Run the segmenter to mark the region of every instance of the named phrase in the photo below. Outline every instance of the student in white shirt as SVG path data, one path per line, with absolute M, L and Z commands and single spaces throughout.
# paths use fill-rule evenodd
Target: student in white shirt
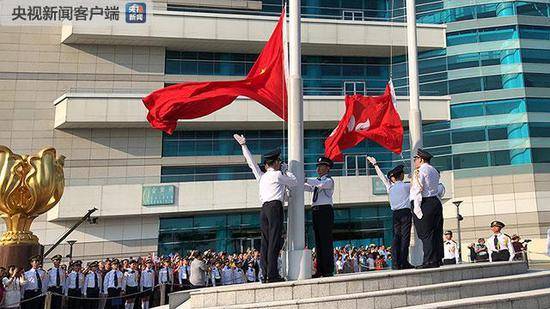
M 138 296 L 134 294 L 140 292 L 139 282 L 140 283 L 139 277 L 139 273 L 137 269 L 137 261 L 132 259 L 129 263 L 130 268 L 124 272 L 125 288 L 125 295 L 127 295 L 125 305 L 125 309 L 131 309 L 134 307 L 134 303 Z
M 399 165 L 394 168 L 384 175 L 374 157 L 367 157 L 368 161 L 373 165 L 380 180 L 384 183 L 389 199 L 390 206 L 392 211 L 393 231 L 392 254 L 393 263 L 392 266 L 393 269 L 408 269 L 413 267 L 408 261 L 412 221 L 412 215 L 410 203 L 410 184 L 403 181 L 405 174 L 403 165 Z
M 23 271 L 15 266 L 11 266 L 9 269 L 9 276 L 2 279 L 2 283 L 5 289 L 5 294 L 4 301 L 1 308 L 19 308 L 20 302 L 22 297 L 21 292 L 21 288 L 25 283 L 25 279 Z
M 452 238 L 453 236 L 452 231 L 449 230 L 445 232 L 444 237 L 445 237 L 444 244 L 444 253 L 443 264 L 445 265 L 449 265 L 458 264 L 459 262 L 459 255 L 458 244 Z
M 330 177 L 329 173 L 334 164 L 330 158 L 322 156 L 317 159 L 317 168 L 318 178 L 308 178 L 304 188 L 306 191 L 313 192 L 312 199 L 312 217 L 315 242 L 317 265 L 317 270 L 313 277 L 328 277 L 333 276 L 334 272 L 333 251 L 333 239 L 332 230 L 334 223 L 333 197 L 334 189 L 334 180 Z
M 153 289 L 155 285 L 155 274 L 153 261 L 149 258 L 146 262 L 146 269 L 142 270 L 140 281 L 140 286 L 142 293 L 141 301 L 142 305 L 142 309 L 149 309 L 149 305 L 151 297 L 153 294 Z
M 283 222 L 284 218 L 283 205 L 285 198 L 286 187 L 293 187 L 297 185 L 297 179 L 293 174 L 287 171 L 287 166 L 280 160 L 280 150 L 275 150 L 265 154 L 263 162 L 266 169 L 265 174 L 255 162 L 246 144 L 246 140 L 244 136 L 235 134 L 234 137 L 241 146 L 243 153 L 248 164 L 259 183 L 260 199 L 262 203 L 262 207 L 260 215 L 260 223 L 262 239 L 261 244 L 262 273 L 267 277 L 267 282 L 277 282 L 284 281 L 279 272 L 278 263 L 279 254 L 283 244 L 282 234 L 283 232 Z

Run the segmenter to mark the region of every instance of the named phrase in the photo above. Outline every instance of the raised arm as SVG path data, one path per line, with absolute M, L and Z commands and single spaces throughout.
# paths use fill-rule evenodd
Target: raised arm
M 243 154 L 245 158 L 248 165 L 252 171 L 256 179 L 259 180 L 263 173 L 260 169 L 259 167 L 254 160 L 253 157 L 246 144 L 246 138 L 242 135 L 234 134 L 233 136 L 236 141 L 241 145 Z
M 282 167 L 282 171 L 279 174 L 277 178 L 277 182 L 281 184 L 285 185 L 289 187 L 293 187 L 297 185 L 297 181 L 296 176 L 292 173 L 286 170 L 286 165 L 286 164 L 283 163 L 285 167 Z
M 376 159 L 373 157 L 367 156 L 367 159 L 374 167 L 378 177 L 384 184 L 387 190 L 389 190 L 390 186 L 390 182 L 382 172 L 377 163 Z

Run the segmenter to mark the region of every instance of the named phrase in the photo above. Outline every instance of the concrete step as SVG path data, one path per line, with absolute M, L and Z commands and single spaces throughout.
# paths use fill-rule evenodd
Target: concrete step
M 176 307 L 190 297 L 188 307 L 196 308 L 237 305 L 242 304 L 260 304 L 266 302 L 307 299 L 397 289 L 450 282 L 462 281 L 511 275 L 522 274 L 528 271 L 527 263 L 521 262 L 501 262 L 499 263 L 489 263 L 467 264 L 448 266 L 435 269 L 416 270 L 384 271 L 371 272 L 297 281 L 268 284 L 253 284 L 237 285 L 209 288 L 188 292 L 187 297 L 183 294 L 178 295 L 170 294 L 171 309 Z M 175 303 L 179 296 L 183 301 Z
M 237 309 L 254 308 L 269 308 L 280 309 L 284 308 L 295 309 L 313 309 L 336 308 L 356 309 L 363 308 L 384 309 L 395 308 L 468 298 L 541 289 L 550 287 L 550 271 L 533 271 L 527 273 L 504 276 L 498 276 L 482 279 L 471 279 L 403 288 L 397 288 L 371 292 L 353 293 L 330 296 L 267 302 L 217 306 L 210 307 L 203 304 L 202 308 L 212 309 L 217 308 Z M 199 304 L 191 303 L 193 308 Z
M 415 306 L 404 307 L 402 308 L 415 309 L 482 309 L 517 309 L 540 308 L 550 308 L 550 288 L 510 293 L 468 298 L 463 299 L 433 303 Z

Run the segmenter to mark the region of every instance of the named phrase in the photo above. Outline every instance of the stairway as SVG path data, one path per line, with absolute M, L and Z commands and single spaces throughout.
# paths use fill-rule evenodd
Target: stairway
M 510 308 L 550 308 L 550 271 L 541 271 L 529 270 L 525 262 L 499 262 L 495 263 L 463 264 L 443 267 L 436 269 L 389 271 L 383 271 L 344 275 L 334 277 L 268 284 L 252 284 L 225 286 L 178 293 L 186 293 L 184 297 L 180 295 L 179 299 L 190 298 L 182 304 L 175 302 L 178 298 L 176 293 L 170 295 L 170 308 L 291 308 L 295 309 L 310 308 L 344 308 L 348 309 L 361 308 L 402 308 L 410 306 L 417 308 Z

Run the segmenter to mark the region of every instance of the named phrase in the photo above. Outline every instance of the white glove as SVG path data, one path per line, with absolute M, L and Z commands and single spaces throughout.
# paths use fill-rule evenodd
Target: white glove
M 233 136 L 236 141 L 241 145 L 245 145 L 246 143 L 246 137 L 245 139 L 244 135 L 234 134 Z
M 286 163 L 282 163 L 280 169 L 282 173 L 286 173 L 286 172 L 288 169 L 288 165 Z
M 367 156 L 367 160 L 373 165 L 377 164 L 377 162 L 375 158 L 373 157 Z

